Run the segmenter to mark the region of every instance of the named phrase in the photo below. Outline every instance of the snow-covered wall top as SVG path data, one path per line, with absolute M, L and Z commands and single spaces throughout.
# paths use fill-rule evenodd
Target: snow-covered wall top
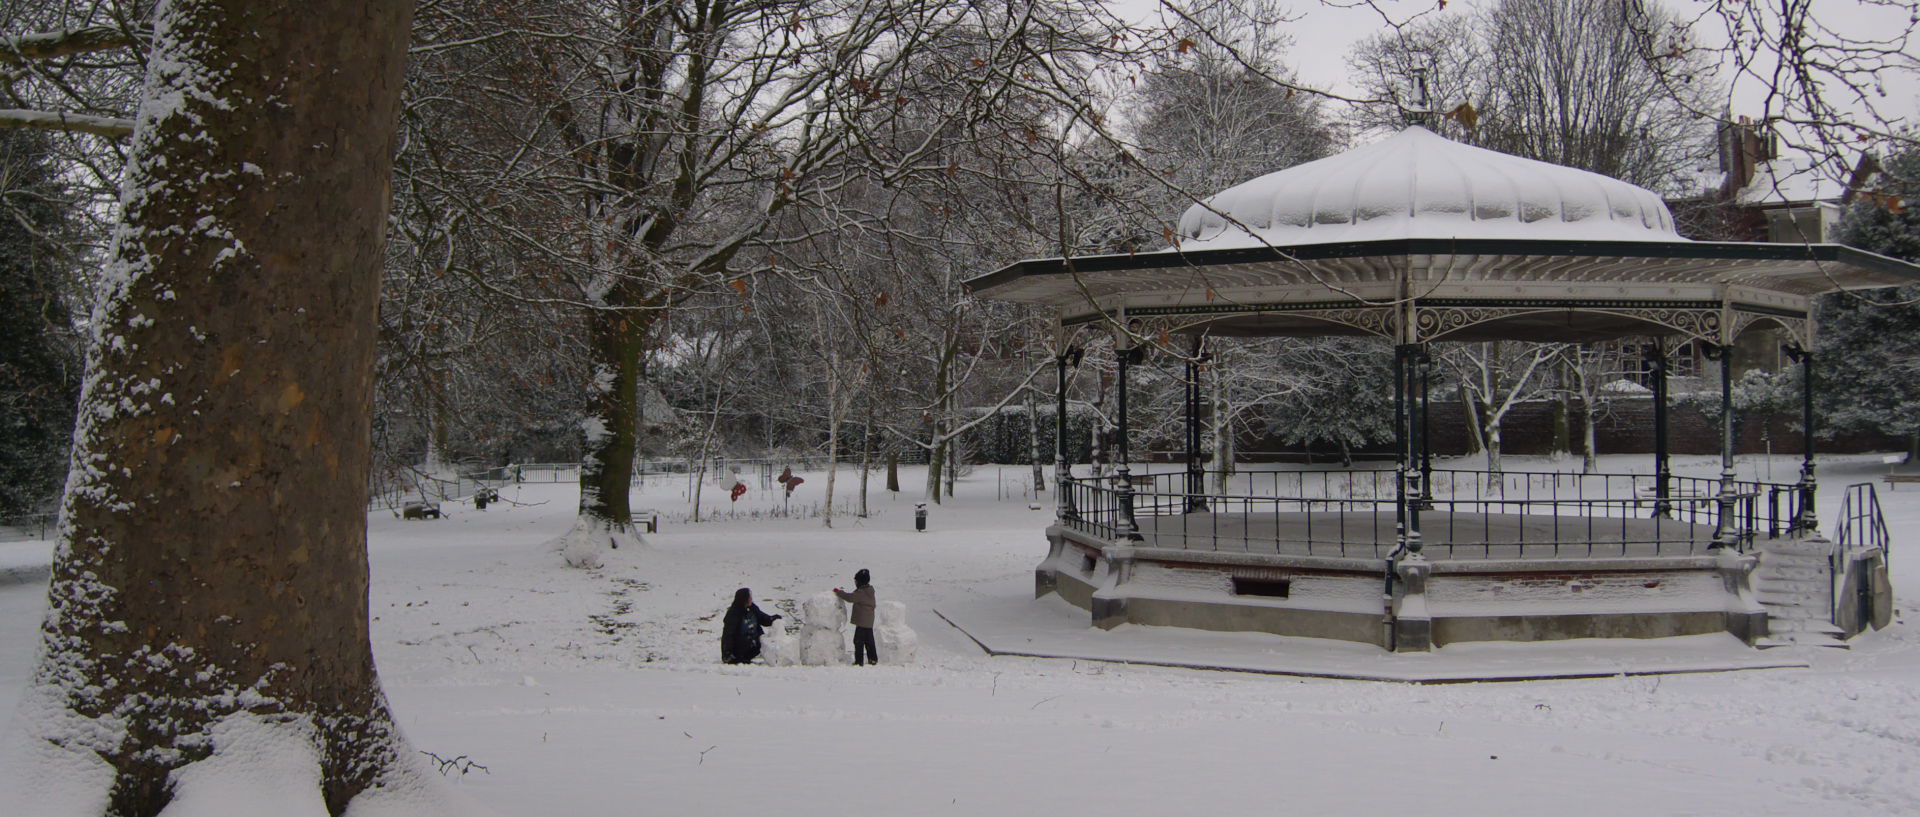
M 1189 208 L 1180 221 L 1180 249 L 1191 250 L 1410 238 L 1481 238 L 1640 241 L 1679 241 L 1671 213 L 1656 193 L 1609 177 L 1457 143 L 1419 127 L 1409 127 L 1388 139 L 1241 183 Z

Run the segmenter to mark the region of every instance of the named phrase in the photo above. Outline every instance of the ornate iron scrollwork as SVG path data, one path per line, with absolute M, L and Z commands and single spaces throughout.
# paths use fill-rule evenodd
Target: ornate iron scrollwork
M 1616 315 L 1667 328 L 1694 338 L 1712 341 L 1718 341 L 1721 318 L 1719 308 L 1677 307 L 1616 307 L 1592 305 L 1525 304 L 1474 306 L 1416 306 L 1415 324 L 1421 339 L 1428 341 L 1443 340 L 1448 335 L 1470 327 L 1494 321 L 1527 315 L 1569 312 Z

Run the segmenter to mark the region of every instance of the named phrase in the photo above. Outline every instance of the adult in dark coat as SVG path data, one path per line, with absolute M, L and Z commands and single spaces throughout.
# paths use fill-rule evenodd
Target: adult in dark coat
M 748 663 L 760 654 L 763 629 L 782 617 L 778 614 L 770 615 L 763 613 L 753 602 L 749 588 L 738 588 L 732 605 L 725 613 L 721 638 L 721 649 L 723 662 L 730 664 Z

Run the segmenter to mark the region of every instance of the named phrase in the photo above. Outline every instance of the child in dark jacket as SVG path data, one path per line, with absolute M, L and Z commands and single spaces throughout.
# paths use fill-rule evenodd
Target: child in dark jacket
M 855 575 L 856 588 L 851 594 L 835 587 L 834 592 L 839 599 L 852 605 L 851 620 L 855 628 L 853 641 L 855 666 L 860 666 L 868 663 L 877 665 L 877 648 L 873 630 L 877 600 L 875 589 L 870 583 L 869 570 L 862 568 Z
M 753 602 L 749 588 L 738 588 L 732 606 L 727 610 L 723 622 L 721 645 L 723 662 L 730 664 L 748 663 L 760 654 L 763 628 L 770 625 L 782 616 L 765 614 Z

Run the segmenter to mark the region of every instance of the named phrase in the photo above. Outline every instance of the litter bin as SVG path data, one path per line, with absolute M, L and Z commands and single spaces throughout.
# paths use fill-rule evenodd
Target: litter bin
M 915 530 L 923 533 L 926 529 L 928 513 L 925 503 L 916 503 L 914 515 L 915 517 Z

